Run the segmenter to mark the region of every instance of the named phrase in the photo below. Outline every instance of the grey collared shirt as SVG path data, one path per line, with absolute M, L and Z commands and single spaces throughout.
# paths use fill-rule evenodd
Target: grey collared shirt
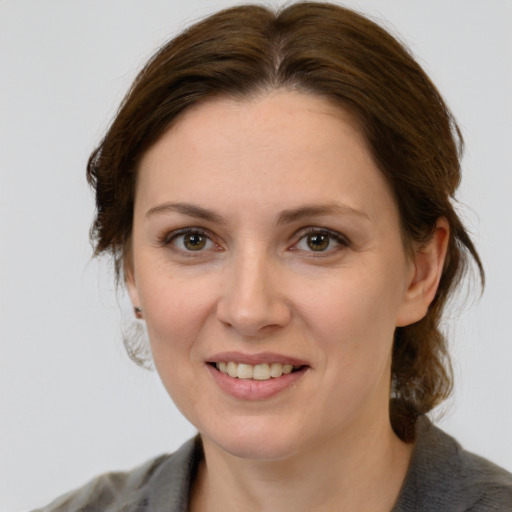
M 455 440 L 431 424 L 425 416 L 417 422 L 417 438 L 409 470 L 401 492 L 392 512 L 512 512 L 512 474 L 482 458 L 465 451 Z M 197 437 L 188 441 L 174 454 L 160 456 L 129 472 L 106 474 L 96 478 L 83 487 L 59 498 L 48 506 L 33 512 L 187 512 L 190 486 L 203 455 L 200 439 Z

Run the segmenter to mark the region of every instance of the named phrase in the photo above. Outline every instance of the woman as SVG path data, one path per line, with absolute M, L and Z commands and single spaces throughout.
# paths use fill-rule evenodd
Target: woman
M 472 258 L 483 276 L 480 258 L 450 202 L 459 183 L 461 138 L 455 121 L 430 80 L 401 45 L 377 25 L 351 11 L 328 4 L 294 4 L 276 14 L 266 8 L 246 6 L 223 11 L 194 26 L 163 47 L 140 73 L 105 137 L 89 160 L 88 177 L 96 191 L 97 213 L 92 233 L 97 253 L 113 254 L 118 275 L 126 284 L 136 317 L 146 324 L 154 364 L 170 396 L 200 434 L 173 455 L 160 457 L 129 473 L 104 476 L 57 501 L 46 510 L 288 510 L 506 510 L 512 506 L 512 476 L 488 462 L 462 450 L 455 441 L 431 425 L 424 415 L 448 396 L 452 385 L 445 341 L 438 327 L 444 306 Z M 129 352 L 139 363 L 143 357 L 128 342 Z

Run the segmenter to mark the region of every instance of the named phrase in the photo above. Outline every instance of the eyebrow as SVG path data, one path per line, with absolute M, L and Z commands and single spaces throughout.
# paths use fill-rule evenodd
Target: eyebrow
M 350 215 L 359 217 L 368 220 L 370 217 L 363 211 L 351 207 L 347 205 L 342 205 L 335 203 L 330 204 L 308 205 L 301 207 L 282 211 L 278 216 L 277 225 L 281 225 L 296 222 L 309 217 L 316 217 L 328 215 Z M 146 218 L 159 214 L 170 212 L 176 212 L 185 215 L 221 225 L 226 225 L 227 223 L 224 217 L 210 210 L 197 205 L 181 202 L 168 202 L 154 207 L 147 211 L 145 215 Z
M 213 223 L 225 225 L 226 223 L 223 217 L 215 213 L 211 210 L 195 205 L 188 203 L 171 203 L 165 203 L 152 208 L 146 212 L 145 217 L 147 218 L 154 215 L 169 212 L 174 212 L 208 221 Z
M 320 205 L 310 205 L 293 209 L 285 210 L 279 214 L 277 225 L 286 224 L 298 221 L 308 217 L 315 217 L 329 215 L 350 215 L 360 217 L 368 220 L 369 216 L 364 212 L 346 205 L 342 205 L 336 203 Z

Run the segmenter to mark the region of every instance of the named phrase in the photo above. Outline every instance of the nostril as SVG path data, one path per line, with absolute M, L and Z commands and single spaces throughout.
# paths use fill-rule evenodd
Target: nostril
M 243 277 L 234 285 L 228 286 L 220 296 L 216 309 L 217 319 L 225 326 L 235 330 L 242 335 L 251 337 L 264 335 L 272 331 L 276 328 L 285 326 L 290 321 L 291 313 L 287 302 L 280 291 L 276 290 L 276 286 L 267 286 L 261 281 L 267 281 L 263 278 L 258 278 L 259 273 L 255 271 L 250 279 L 247 278 L 247 270 Z

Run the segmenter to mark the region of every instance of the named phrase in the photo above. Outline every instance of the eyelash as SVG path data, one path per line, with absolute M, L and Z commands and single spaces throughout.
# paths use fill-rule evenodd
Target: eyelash
M 320 257 L 329 255 L 340 249 L 350 247 L 351 243 L 347 237 L 340 233 L 326 228 L 312 227 L 304 228 L 294 235 L 297 240 L 289 249 L 293 251 L 301 251 L 306 253 L 310 253 L 310 257 Z M 174 250 L 189 257 L 196 255 L 193 253 L 200 253 L 205 251 L 202 248 L 196 251 L 183 249 L 176 247 L 176 240 L 187 235 L 197 235 L 206 239 L 206 243 L 211 242 L 215 248 L 220 249 L 219 245 L 213 241 L 213 237 L 206 231 L 200 228 L 190 227 L 167 233 L 158 240 L 159 245 L 166 247 L 170 247 Z M 313 235 L 320 236 L 324 235 L 329 238 L 328 247 L 324 250 L 317 251 L 311 250 L 306 250 L 298 248 L 299 243 L 308 237 Z M 337 244 L 334 248 L 329 247 L 332 240 Z
M 309 253 L 311 257 L 325 257 L 340 249 L 347 248 L 351 246 L 349 239 L 344 235 L 338 232 L 326 228 L 312 227 L 307 227 L 300 231 L 297 235 L 299 237 L 297 242 L 293 245 L 291 250 L 298 251 L 302 250 L 297 247 L 301 241 L 312 235 L 321 236 L 323 235 L 329 237 L 329 246 L 324 250 L 319 251 L 309 250 L 303 251 Z M 334 241 L 337 245 L 331 248 L 331 241 Z
M 167 233 L 158 240 L 159 245 L 166 247 L 169 247 L 176 251 L 188 256 L 194 256 L 194 253 L 199 253 L 204 251 L 200 250 L 196 251 L 191 250 L 187 250 L 176 247 L 176 240 L 181 237 L 188 235 L 197 235 L 204 238 L 208 244 L 208 242 L 213 243 L 216 248 L 220 247 L 212 240 L 212 236 L 201 228 L 189 227 L 170 232 L 172 233 Z

